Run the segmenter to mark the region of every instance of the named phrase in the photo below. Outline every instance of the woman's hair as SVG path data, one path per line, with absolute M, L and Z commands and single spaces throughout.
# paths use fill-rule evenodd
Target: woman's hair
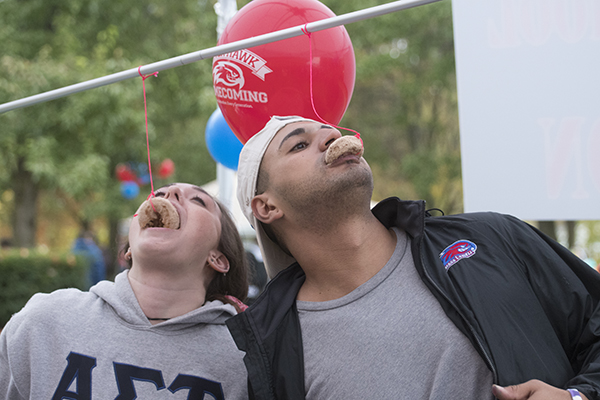
M 247 299 L 249 278 L 248 269 L 248 263 L 244 247 L 238 231 L 228 209 L 218 200 L 214 199 L 221 211 L 221 235 L 218 247 L 218 250 L 223 253 L 228 260 L 230 266 L 229 271 L 225 274 L 217 273 L 216 277 L 211 281 L 207 289 L 206 296 L 206 301 L 219 300 L 225 303 L 231 303 L 239 312 L 241 311 L 236 303 L 224 296 L 232 296 L 243 302 Z
M 236 302 L 225 296 L 232 296 L 242 302 L 246 300 L 248 292 L 249 272 L 248 263 L 244 247 L 238 231 L 229 211 L 221 202 L 214 198 L 213 199 L 221 211 L 221 234 L 218 247 L 217 249 L 224 254 L 229 262 L 229 270 L 226 274 L 218 273 L 209 284 L 207 288 L 205 300 L 208 301 L 219 300 L 224 303 L 228 303 L 234 306 L 238 312 L 242 311 Z M 129 248 L 129 242 L 127 242 L 122 250 L 122 254 L 125 254 Z M 128 259 L 127 262 L 130 268 L 132 264 L 132 259 Z

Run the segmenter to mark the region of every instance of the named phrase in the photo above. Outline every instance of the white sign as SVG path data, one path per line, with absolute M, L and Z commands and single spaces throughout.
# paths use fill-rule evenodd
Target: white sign
M 527 220 L 600 220 L 600 0 L 452 0 L 455 40 L 464 198 L 465 212 L 488 210 L 511 214 Z

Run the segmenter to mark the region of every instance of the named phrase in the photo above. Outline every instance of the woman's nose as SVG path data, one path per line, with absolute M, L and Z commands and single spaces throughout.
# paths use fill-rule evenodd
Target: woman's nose
M 178 202 L 181 201 L 182 197 L 182 192 L 180 188 L 176 185 L 171 185 L 173 186 L 168 187 L 166 193 L 165 198 L 170 199 L 172 199 Z
M 321 151 L 326 151 L 331 144 L 332 143 L 337 139 L 342 136 L 338 129 L 331 128 L 323 128 L 321 129 L 322 135 L 321 140 L 319 146 Z

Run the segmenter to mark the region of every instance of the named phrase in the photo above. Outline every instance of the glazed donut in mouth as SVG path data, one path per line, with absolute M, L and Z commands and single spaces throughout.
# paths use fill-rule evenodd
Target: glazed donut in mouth
M 364 149 L 361 142 L 357 137 L 348 135 L 346 136 L 342 136 L 334 141 L 327 150 L 325 160 L 326 164 L 328 165 L 344 155 L 351 154 L 355 155 L 362 156 Z
M 153 198 L 146 200 L 139 209 L 138 214 L 140 227 L 143 229 L 151 227 L 162 227 L 172 229 L 179 229 L 180 223 L 179 214 L 169 200 L 162 198 L 153 197 Z

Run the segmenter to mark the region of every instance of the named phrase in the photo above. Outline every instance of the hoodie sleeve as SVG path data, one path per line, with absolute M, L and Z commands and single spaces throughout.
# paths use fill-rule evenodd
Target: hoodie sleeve
M 13 371 L 11 367 L 11 361 L 8 352 L 8 338 L 11 327 L 11 321 L 10 320 L 0 334 L 0 399 L 7 400 L 17 400 L 26 399 L 19 392 L 16 386 L 16 383 L 13 376 Z

